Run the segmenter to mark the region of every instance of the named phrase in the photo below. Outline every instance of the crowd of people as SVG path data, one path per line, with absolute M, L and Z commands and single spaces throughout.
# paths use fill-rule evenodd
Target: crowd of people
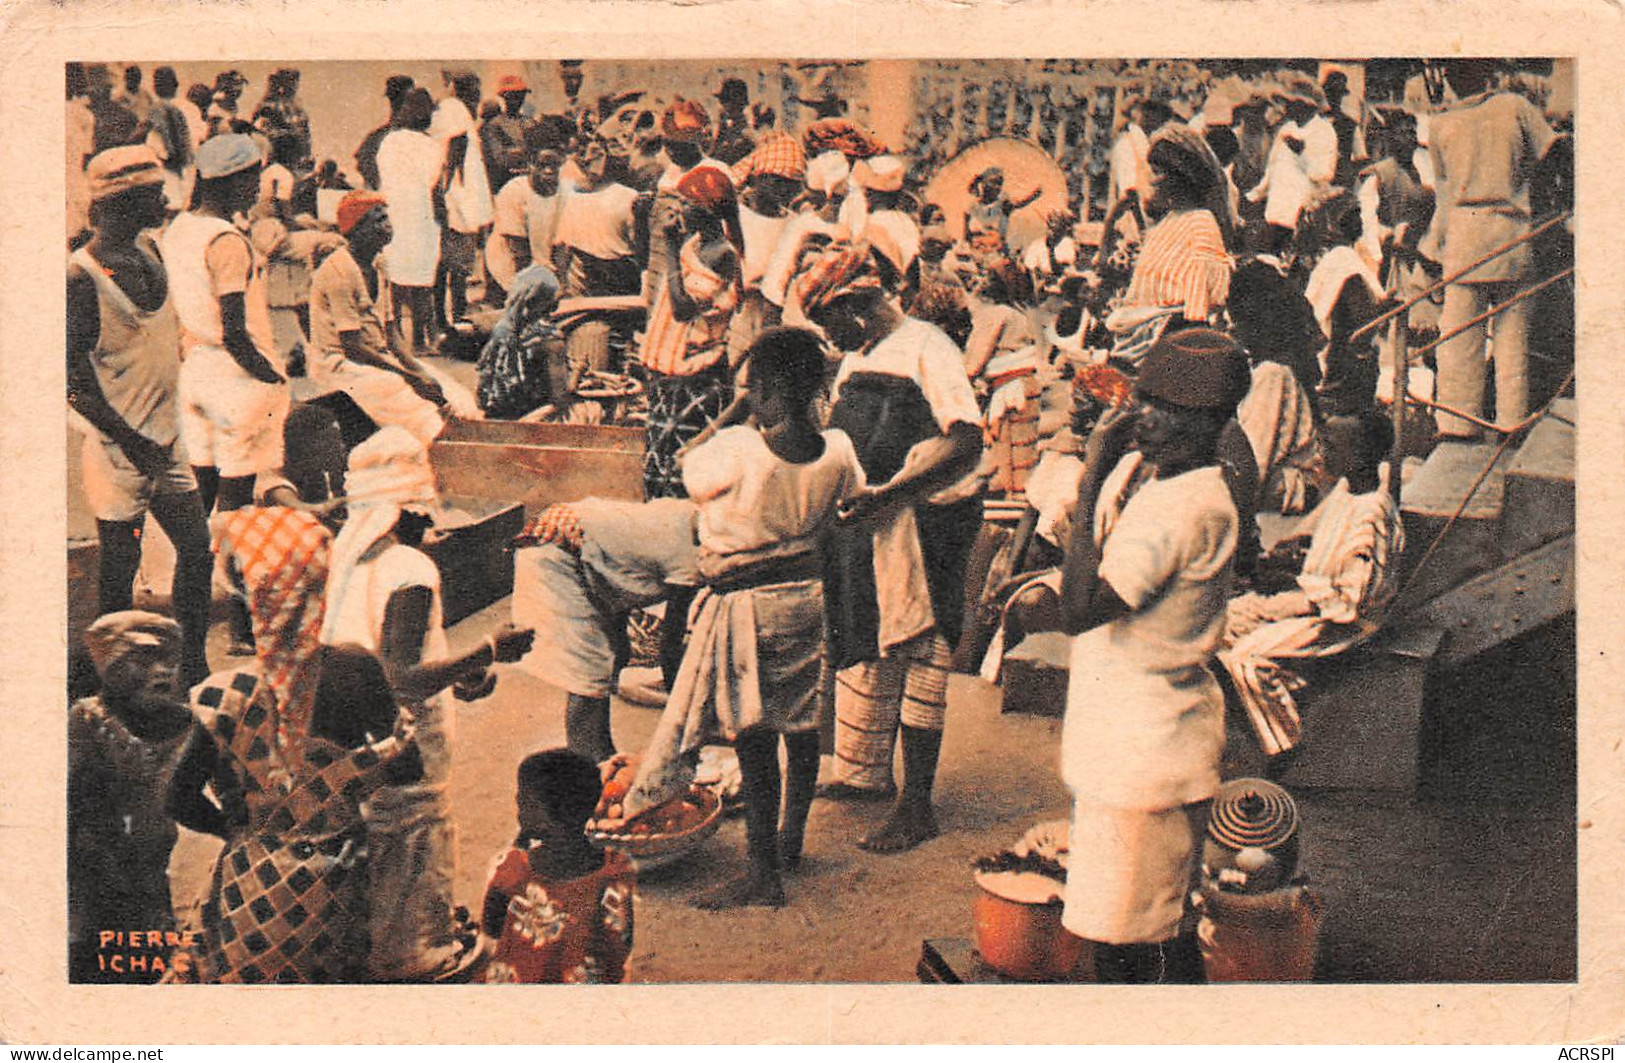
M 687 793 L 705 746 L 731 744 L 737 757 L 750 872 L 699 897 L 704 908 L 784 905 L 816 800 L 889 805 L 858 845 L 878 855 L 912 849 L 940 833 L 933 794 L 954 671 L 997 677 L 1004 654 L 1042 630 L 1073 636 L 1060 773 L 1075 796 L 1064 926 L 1088 944 L 1077 977 L 1115 982 L 1196 978 L 1185 900 L 1225 748 L 1226 697 L 1277 767 L 1302 737 L 1294 660 L 1334 654 L 1377 630 L 1395 593 L 1404 533 L 1387 482 L 1397 361 L 1442 442 L 1514 426 L 1548 396 L 1528 368 L 1528 301 L 1499 306 L 1535 279 L 1536 246 L 1494 255 L 1564 203 L 1568 141 L 1486 61 L 1450 60 L 1437 108 L 1345 104 L 1348 76 L 1283 73 L 1228 109 L 1187 116 L 1153 92 L 1125 108 L 1102 221 L 1083 204 L 1051 205 L 1025 244 L 1012 241 L 1042 196 L 991 165 L 969 181 L 963 217 L 927 200 L 907 161 L 825 98 L 806 122 L 783 122 L 733 77 L 705 104 L 626 91 L 559 113 L 536 113 L 526 81 L 448 69 L 440 98 L 403 75 L 384 84 L 392 116 L 355 150 L 359 189 L 314 157 L 296 70 L 277 71 L 252 113 L 235 70 L 179 94 L 173 69 L 125 67 L 121 94 L 105 66 L 69 69 L 68 400 L 84 431 L 84 490 L 98 521 L 98 620 L 83 636 L 102 685 L 71 709 L 69 858 L 75 978 L 147 977 L 98 962 L 98 932 L 118 926 L 186 932 L 164 975 L 207 981 L 620 981 L 632 948 L 633 870 L 624 855 L 587 844 L 610 778 L 632 775 L 614 818 L 630 821 Z M 518 542 L 512 624 L 460 656 L 446 648 L 439 571 L 422 548 L 442 515 L 430 447 L 455 419 L 639 423 L 645 430 L 644 503 L 588 498 L 535 513 Z M 500 664 L 518 664 L 565 691 L 567 747 L 526 757 L 517 776 L 518 831 L 474 916 L 454 904 L 455 822 L 448 786 L 456 704 L 492 695 Z M 617 748 L 609 699 L 632 653 L 628 617 L 659 606 L 664 715 L 645 750 Z M 177 927 L 166 871 L 178 824 L 223 840 L 211 882 L 187 927 Z M 176 547 L 170 617 L 132 607 L 148 513 Z M 211 583 L 229 582 L 232 668 L 216 670 L 206 655 Z M 476 387 L 461 388 L 435 360 L 463 349 L 479 334 Z M 1381 325 L 1401 311 L 1411 337 L 1444 339 L 1418 360 Z M 1256 517 L 1302 517 L 1266 554 Z

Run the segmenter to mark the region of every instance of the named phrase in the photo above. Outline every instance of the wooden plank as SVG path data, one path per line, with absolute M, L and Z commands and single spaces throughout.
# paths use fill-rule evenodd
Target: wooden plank
M 553 503 L 575 501 L 589 496 L 639 501 L 643 498 L 643 463 L 641 454 L 611 451 L 507 445 L 436 442 L 431 455 L 443 495 L 518 502 L 532 512 Z
M 453 420 L 438 441 L 448 443 L 478 443 L 608 450 L 643 455 L 645 432 L 641 427 L 544 423 L 501 420 Z

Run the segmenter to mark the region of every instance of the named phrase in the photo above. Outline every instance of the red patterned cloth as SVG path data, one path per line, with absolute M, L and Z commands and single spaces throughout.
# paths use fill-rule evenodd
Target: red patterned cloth
M 1106 364 L 1089 364 L 1080 367 L 1073 382 L 1074 394 L 1085 393 L 1102 405 L 1120 408 L 1128 407 L 1133 401 L 1133 383 L 1120 369 Z
M 622 983 L 633 940 L 635 878 L 630 860 L 616 851 L 607 851 L 601 868 L 571 879 L 546 881 L 532 869 L 527 850 L 513 846 L 500 857 L 488 883 L 485 905 L 485 929 L 497 942 L 483 979 L 487 983 L 555 984 L 560 983 Z
M 368 190 L 355 190 L 346 194 L 340 203 L 337 212 L 337 223 L 340 233 L 348 235 L 358 222 L 364 218 L 373 208 L 380 206 L 387 206 L 387 201 L 382 194 Z
M 278 709 L 277 739 L 290 761 L 299 762 L 313 711 L 319 668 L 319 634 L 323 620 L 331 535 L 319 521 L 308 513 L 284 507 L 249 507 L 218 515 L 214 521 L 216 552 L 224 558 L 230 571 L 242 581 L 253 621 L 258 675 L 274 696 Z
M 714 166 L 697 166 L 681 178 L 676 187 L 677 193 L 697 206 L 713 211 L 728 207 L 735 203 L 735 191 L 733 182 L 728 172 Z

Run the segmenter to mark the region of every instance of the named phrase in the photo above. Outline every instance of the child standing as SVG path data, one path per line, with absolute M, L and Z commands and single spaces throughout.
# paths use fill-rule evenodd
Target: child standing
M 825 357 L 820 339 L 808 330 L 784 328 L 764 332 L 748 351 L 750 402 L 756 424 L 725 428 L 682 458 L 682 474 L 688 495 L 698 506 L 699 571 L 706 585 L 694 602 L 688 646 L 660 723 L 625 804 L 628 817 L 683 793 L 698 749 L 713 736 L 732 741 L 738 753 L 745 799 L 750 873 L 699 899 L 701 908 L 784 905 L 781 869 L 799 864 L 807 814 L 815 792 L 818 763 L 818 697 L 824 653 L 824 595 L 818 539 L 836 518 L 837 504 L 866 483 L 851 440 L 840 430 L 820 432 L 812 407 L 822 388 Z M 778 744 L 782 735 L 789 768 L 781 783 Z
M 499 857 L 486 891 L 481 929 L 496 942 L 483 980 L 488 983 L 622 983 L 633 937 L 633 871 L 629 860 L 617 851 L 599 852 L 586 841 L 585 827 L 603 793 L 598 767 L 588 759 L 562 748 L 529 755 L 519 766 L 516 804 L 520 831 L 515 843 Z

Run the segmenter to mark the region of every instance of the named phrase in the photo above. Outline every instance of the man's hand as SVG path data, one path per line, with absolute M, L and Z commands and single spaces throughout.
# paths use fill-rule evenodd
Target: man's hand
M 1084 451 L 1084 462 L 1086 467 L 1100 474 L 1107 473 L 1128 450 L 1137 418 L 1137 411 L 1132 407 L 1109 407 L 1095 424 L 1085 442 Z
M 495 674 L 487 670 L 455 681 L 452 686 L 454 697 L 459 701 L 470 702 L 482 699 L 494 692 L 497 682 Z
M 535 629 L 519 628 L 509 625 L 496 633 L 491 641 L 496 663 L 514 663 L 530 652 L 535 638 Z
M 884 487 L 868 487 L 842 500 L 838 505 L 838 517 L 843 523 L 852 524 L 877 522 L 894 507 L 891 497 Z

